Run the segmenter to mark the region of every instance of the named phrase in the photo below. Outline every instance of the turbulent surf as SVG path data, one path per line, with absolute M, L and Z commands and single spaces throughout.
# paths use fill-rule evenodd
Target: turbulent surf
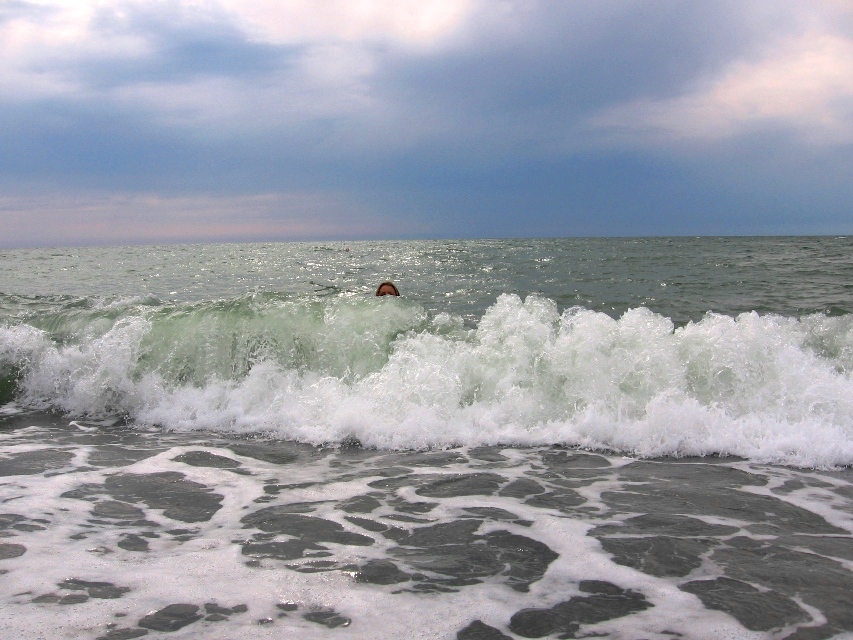
M 169 429 L 252 433 L 316 444 L 356 439 L 366 446 L 395 449 L 506 444 L 526 445 L 559 444 L 626 452 L 641 456 L 729 454 L 762 461 L 818 468 L 853 464 L 853 317 L 816 314 L 795 318 L 751 312 L 734 317 L 713 313 L 678 327 L 668 318 L 643 307 L 628 309 L 618 317 L 576 306 L 560 311 L 555 301 L 538 295 L 501 294 L 473 323 L 449 312 L 431 312 L 413 300 L 357 296 L 315 297 L 269 293 L 256 293 L 218 301 L 163 303 L 156 300 L 73 298 L 18 301 L 18 313 L 0 329 L 0 357 L 6 397 L 20 407 L 59 411 L 73 417 L 118 418 Z

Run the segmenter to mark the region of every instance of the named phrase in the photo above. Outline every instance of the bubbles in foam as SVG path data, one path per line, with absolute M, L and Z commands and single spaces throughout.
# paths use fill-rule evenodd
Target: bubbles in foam
M 627 451 L 644 456 L 731 453 L 762 461 L 822 467 L 853 464 L 853 321 L 848 317 L 810 316 L 800 319 L 750 313 L 734 317 L 714 314 L 676 329 L 669 319 L 643 308 L 631 309 L 618 319 L 578 307 L 559 312 L 553 300 L 502 294 L 471 330 L 458 318 L 444 312 L 430 318 L 423 308 L 407 300 L 338 298 L 319 300 L 270 295 L 174 306 L 129 303 L 107 318 L 96 309 L 53 318 L 47 330 L 24 324 L 0 329 L 0 365 L 18 372 L 18 403 L 39 407 L 51 407 L 76 415 L 124 414 L 139 422 L 170 428 L 258 432 L 314 443 L 336 442 L 352 435 L 371 447 L 398 448 L 505 443 L 526 444 L 562 443 Z

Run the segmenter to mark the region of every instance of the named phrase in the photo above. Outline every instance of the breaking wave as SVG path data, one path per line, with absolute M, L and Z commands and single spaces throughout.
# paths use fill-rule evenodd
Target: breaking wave
M 336 443 L 351 438 L 378 448 L 413 448 L 487 444 L 563 444 L 622 451 L 638 456 L 735 455 L 759 461 L 820 468 L 853 465 L 853 316 L 814 315 L 798 318 L 748 313 L 736 317 L 714 314 L 676 328 L 670 319 L 638 307 L 617 318 L 578 307 L 559 312 L 556 303 L 546 298 L 501 295 L 472 327 L 448 313 L 431 314 L 414 302 L 402 299 L 354 297 L 316 298 L 270 294 L 255 294 L 224 301 L 166 305 L 154 300 L 65 300 L 23 313 L 0 328 L 0 396 L 23 407 L 61 411 L 75 417 L 123 416 L 136 423 L 183 431 L 195 429 L 260 434 L 312 443 Z

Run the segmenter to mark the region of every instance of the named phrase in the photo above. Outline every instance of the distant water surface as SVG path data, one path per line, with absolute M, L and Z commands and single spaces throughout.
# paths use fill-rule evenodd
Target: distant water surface
M 644 306 L 679 323 L 700 319 L 708 310 L 730 315 L 751 311 L 797 317 L 809 313 L 847 314 L 853 312 L 853 237 L 701 237 L 697 238 L 643 238 L 344 242 L 154 246 L 1 251 L 0 293 L 28 296 L 151 296 L 163 301 L 187 302 L 236 297 L 252 291 L 322 295 L 364 294 L 386 277 L 397 281 L 405 295 L 434 312 L 447 311 L 476 320 L 502 293 L 539 294 L 557 302 L 561 308 L 577 305 L 617 317 L 630 308 Z

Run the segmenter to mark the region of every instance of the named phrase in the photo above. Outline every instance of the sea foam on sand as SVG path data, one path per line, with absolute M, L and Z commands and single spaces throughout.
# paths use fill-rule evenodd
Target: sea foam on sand
M 850 471 L 815 472 L 716 457 L 644 460 L 557 447 L 467 447 L 428 451 L 382 451 L 353 446 L 319 447 L 278 440 L 236 438 L 201 432 L 170 432 L 77 421 L 68 425 L 48 415 L 16 413 L 3 418 L 0 440 L 0 572 L 1 636 L 21 638 L 129 638 L 166 631 L 176 638 L 348 637 L 369 639 L 514 637 L 720 638 L 851 637 L 849 595 L 853 590 L 853 478 Z

